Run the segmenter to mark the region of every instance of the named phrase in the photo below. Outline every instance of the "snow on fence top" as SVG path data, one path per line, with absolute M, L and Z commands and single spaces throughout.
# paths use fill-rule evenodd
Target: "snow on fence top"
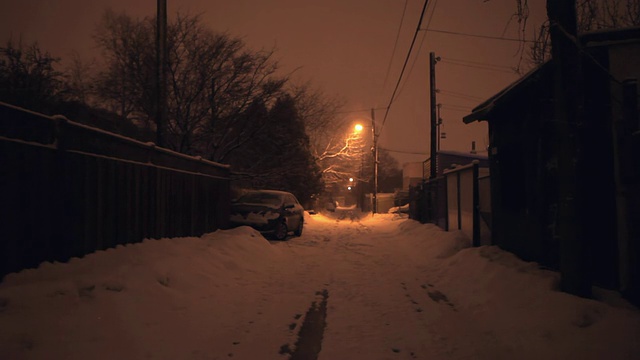
M 127 161 L 175 169 L 214 176 L 228 177 L 230 166 L 183 154 L 167 149 L 158 147 L 152 142 L 143 142 L 104 130 L 72 121 L 61 115 L 49 116 L 4 103 L 0 101 L 0 139 L 21 142 L 48 147 L 53 149 L 106 157 Z

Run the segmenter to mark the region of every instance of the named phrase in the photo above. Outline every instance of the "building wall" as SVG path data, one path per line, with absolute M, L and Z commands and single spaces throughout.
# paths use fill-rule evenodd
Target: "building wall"
M 614 78 L 622 81 L 629 78 L 640 79 L 640 66 L 638 65 L 640 62 L 640 43 L 636 42 L 611 45 L 609 48 L 609 71 Z M 616 96 L 619 100 L 621 98 L 621 94 L 618 89 L 614 87 L 612 90 L 612 96 Z
M 559 264 L 559 244 L 554 232 L 556 227 L 557 213 L 563 194 L 559 194 L 556 186 L 558 177 L 556 143 L 563 140 L 555 138 L 555 111 L 553 103 L 553 67 L 547 67 L 536 79 L 493 113 L 489 125 L 492 204 L 492 236 L 495 243 L 525 259 L 536 261 L 552 268 L 557 268 Z M 579 237 L 588 243 L 590 261 L 593 271 L 590 275 L 595 284 L 611 288 L 617 287 L 618 250 L 616 242 L 615 193 L 611 109 L 616 109 L 616 98 L 610 101 L 616 86 L 611 86 L 609 75 L 601 67 L 616 67 L 615 62 L 626 63 L 611 73 L 621 77 L 625 74 L 637 74 L 639 61 L 629 61 L 627 50 L 632 49 L 631 53 L 638 53 L 637 47 L 623 46 L 609 56 L 606 47 L 589 48 L 590 57 L 583 60 L 584 83 L 582 88 L 585 101 L 584 116 L 578 129 L 580 138 L 576 190 L 582 195 L 578 204 L 575 225 Z
M 557 245 L 550 231 L 554 209 L 553 203 L 557 198 L 554 182 L 555 170 L 553 163 L 553 140 L 550 134 L 550 125 L 553 118 L 553 108 L 550 102 L 550 91 L 551 81 L 547 80 L 537 84 L 501 108 L 500 112 L 494 115 L 489 123 L 490 143 L 491 200 L 492 208 L 492 242 L 504 249 L 513 252 L 525 260 L 537 261 L 549 267 L 557 267 Z
M 484 155 L 475 154 L 469 153 L 455 152 L 449 151 L 440 151 L 437 155 L 438 176 L 442 175 L 445 170 L 451 169 L 453 165 L 461 166 L 471 164 L 474 160 L 478 160 L 479 164 L 479 167 L 488 167 L 489 163 L 488 156 Z
M 640 102 L 637 98 L 637 84 L 640 79 L 640 43 L 622 43 L 610 47 L 609 60 L 613 77 L 621 82 L 630 79 L 636 79 L 636 103 L 627 103 L 621 85 L 611 79 L 612 116 L 614 120 L 614 134 L 615 148 L 614 159 L 616 179 L 616 208 L 618 232 L 618 248 L 620 289 L 636 304 L 640 304 L 640 164 L 638 160 L 640 156 Z M 635 104 L 635 114 L 632 110 Z
M 408 190 L 410 186 L 415 186 L 421 182 L 423 178 L 423 162 L 411 162 L 403 164 L 403 189 Z

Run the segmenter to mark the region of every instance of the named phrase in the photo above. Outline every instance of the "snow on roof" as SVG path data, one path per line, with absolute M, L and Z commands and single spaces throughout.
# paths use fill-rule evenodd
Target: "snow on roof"
M 479 154 L 474 154 L 469 152 L 451 151 L 445 150 L 441 150 L 436 153 L 438 154 L 451 155 L 463 157 L 476 159 L 483 160 L 488 160 L 488 156 L 487 155 Z

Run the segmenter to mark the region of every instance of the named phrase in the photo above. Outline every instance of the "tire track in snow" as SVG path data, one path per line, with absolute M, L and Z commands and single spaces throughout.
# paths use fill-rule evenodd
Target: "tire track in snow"
M 291 354 L 290 360 L 316 360 L 321 350 L 324 331 L 326 325 L 327 301 L 329 296 L 327 288 L 323 290 L 316 292 L 317 301 L 313 301 L 306 315 L 298 333 L 298 337 L 293 352 L 291 352 L 289 344 L 281 345 L 280 354 Z M 291 324 L 292 327 L 295 328 L 295 324 Z

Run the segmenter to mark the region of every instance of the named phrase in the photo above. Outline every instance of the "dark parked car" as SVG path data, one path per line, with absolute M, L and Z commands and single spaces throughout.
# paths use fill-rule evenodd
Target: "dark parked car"
M 285 239 L 289 232 L 293 231 L 296 236 L 301 236 L 304 224 L 304 209 L 294 195 L 288 192 L 272 190 L 255 190 L 247 193 L 232 202 L 230 221 L 232 226 L 248 225 L 265 235 L 271 235 L 276 239 L 281 240 Z

